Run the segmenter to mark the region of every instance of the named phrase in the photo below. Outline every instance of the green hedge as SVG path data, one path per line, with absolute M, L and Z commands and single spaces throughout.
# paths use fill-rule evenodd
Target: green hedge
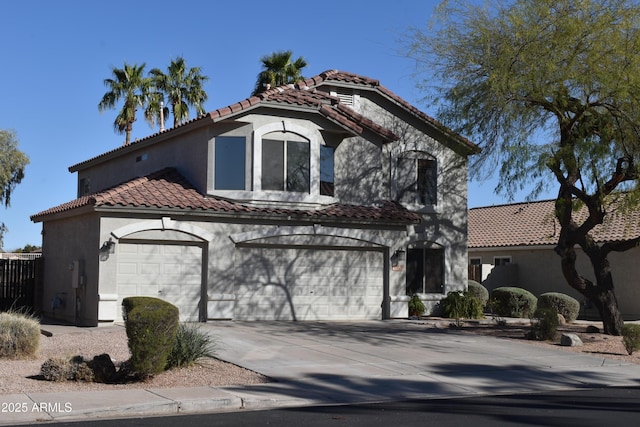
M 531 318 L 536 311 L 537 303 L 537 298 L 530 292 L 522 288 L 510 287 L 500 287 L 493 290 L 491 296 L 491 304 L 495 313 L 499 316 L 507 317 L 526 318 Z
M 567 322 L 574 322 L 578 317 L 580 309 L 580 303 L 575 299 L 568 295 L 555 292 L 542 293 L 538 298 L 538 309 L 550 309 L 563 316 Z
M 131 357 L 129 361 L 131 371 L 142 378 L 146 378 L 165 370 L 168 357 L 174 345 L 179 322 L 179 312 L 177 307 L 165 301 L 150 297 L 128 297 L 123 300 L 123 315 Z
M 468 292 L 472 295 L 476 297 L 481 303 L 483 308 L 486 306 L 489 299 L 489 291 L 483 285 L 476 281 L 472 280 L 468 280 Z

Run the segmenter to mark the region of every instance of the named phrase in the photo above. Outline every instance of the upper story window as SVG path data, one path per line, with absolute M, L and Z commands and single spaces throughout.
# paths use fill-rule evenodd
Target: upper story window
M 282 132 L 278 134 L 273 133 L 262 139 L 262 190 L 309 193 L 310 189 L 310 146 L 307 140 L 291 132 Z
M 84 177 L 86 178 L 81 178 L 78 183 L 78 189 L 77 193 L 78 197 L 81 197 L 85 195 L 90 194 L 91 190 L 90 178 L 88 177 Z
M 322 134 L 312 127 L 302 125 L 293 121 L 285 120 L 276 122 L 270 122 L 254 128 L 247 126 L 233 131 L 234 136 L 220 135 L 209 141 L 209 178 L 208 191 L 234 199 L 242 200 L 295 203 L 330 203 L 335 191 L 334 186 L 335 177 L 334 166 L 335 147 L 326 146 Z
M 335 148 L 321 144 L 320 149 L 320 195 L 334 196 L 334 160 Z
M 246 168 L 246 141 L 245 137 L 226 136 L 219 136 L 215 138 L 214 188 L 218 190 L 245 190 Z
M 437 186 L 437 161 L 426 153 L 420 152 L 411 152 L 403 155 L 398 161 L 398 171 L 397 175 L 399 195 L 399 199 L 407 204 L 424 206 L 429 205 L 436 205 L 438 201 Z

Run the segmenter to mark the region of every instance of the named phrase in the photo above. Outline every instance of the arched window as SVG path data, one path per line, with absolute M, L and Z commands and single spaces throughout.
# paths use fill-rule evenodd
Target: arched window
M 264 136 L 262 140 L 262 189 L 270 191 L 282 191 L 310 193 L 310 145 L 307 139 L 292 132 L 273 132 Z

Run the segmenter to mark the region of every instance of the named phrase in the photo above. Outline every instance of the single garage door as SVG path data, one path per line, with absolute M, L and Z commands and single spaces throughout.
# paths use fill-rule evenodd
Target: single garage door
M 145 243 L 120 243 L 118 250 L 117 283 L 118 301 L 119 307 L 123 298 L 130 296 L 149 296 L 161 298 L 177 306 L 180 312 L 180 319 L 184 321 L 200 321 L 200 307 L 202 292 L 202 261 L 203 247 L 196 245 Z
M 235 263 L 235 289 L 236 301 L 234 318 L 244 320 L 335 320 L 358 319 L 382 319 L 383 285 L 383 252 L 367 250 L 332 250 L 277 248 L 237 248 Z

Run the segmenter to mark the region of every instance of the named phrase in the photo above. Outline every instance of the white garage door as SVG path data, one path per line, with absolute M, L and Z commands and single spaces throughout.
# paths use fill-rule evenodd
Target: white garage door
M 117 285 L 119 308 L 123 298 L 130 296 L 150 296 L 160 298 L 174 304 L 179 308 L 181 320 L 199 321 L 200 317 L 200 309 L 202 282 L 202 247 L 194 245 L 183 245 L 140 243 L 121 243 L 118 248 Z
M 234 318 L 245 320 L 334 320 L 357 319 L 382 319 L 383 285 L 383 257 L 381 252 L 371 251 L 300 249 L 264 248 L 239 248 L 236 253 L 235 288 L 236 301 Z

